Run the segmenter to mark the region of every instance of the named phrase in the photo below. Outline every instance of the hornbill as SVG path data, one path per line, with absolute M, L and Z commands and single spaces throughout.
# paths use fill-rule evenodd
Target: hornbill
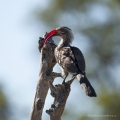
M 67 77 L 69 73 L 73 75 L 77 75 L 76 76 L 83 90 L 86 94 L 87 95 L 91 97 L 95 97 L 97 96 L 95 91 L 93 87 L 91 85 L 86 76 L 85 71 L 85 60 L 83 55 L 81 51 L 76 47 L 70 46 L 71 42 L 72 42 L 74 37 L 71 29 L 67 27 L 59 27 L 53 30 L 48 33 L 47 34 L 44 39 L 44 46 L 47 42 L 47 41 L 54 36 L 58 36 L 61 37 L 61 40 L 57 47 L 55 49 L 55 56 L 56 60 L 60 66 L 62 71 L 62 76 L 65 78 L 63 82 L 64 84 L 66 77 Z

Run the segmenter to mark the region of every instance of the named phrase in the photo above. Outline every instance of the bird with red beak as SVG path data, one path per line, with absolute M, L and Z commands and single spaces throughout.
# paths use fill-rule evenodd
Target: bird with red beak
M 73 75 L 74 76 L 76 76 L 82 88 L 86 95 L 87 95 L 91 97 L 95 97 L 97 96 L 95 91 L 94 89 L 88 80 L 85 73 L 85 60 L 83 55 L 81 51 L 76 47 L 74 47 L 70 45 L 74 38 L 73 33 L 71 29 L 67 27 L 59 27 L 51 31 L 45 36 L 44 41 L 44 45 L 46 45 L 46 44 L 50 39 L 51 38 L 55 36 L 57 36 L 61 37 L 61 40 L 57 47 L 55 49 L 55 57 L 57 62 L 60 66 L 62 71 L 62 76 L 64 77 L 63 84 L 65 83 L 65 80 L 69 73 Z

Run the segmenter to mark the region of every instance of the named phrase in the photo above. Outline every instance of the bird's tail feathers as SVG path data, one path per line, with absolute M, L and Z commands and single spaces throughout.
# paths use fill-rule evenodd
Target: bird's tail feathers
M 86 95 L 88 95 L 90 97 L 97 97 L 97 95 L 94 89 L 90 83 L 85 75 L 79 74 L 78 73 L 77 78 L 82 88 Z

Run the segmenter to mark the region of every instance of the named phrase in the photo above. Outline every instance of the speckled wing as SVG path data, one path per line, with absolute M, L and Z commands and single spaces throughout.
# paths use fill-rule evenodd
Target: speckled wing
M 71 47 L 71 49 L 75 57 L 76 63 L 77 61 L 78 66 L 81 71 L 85 72 L 85 60 L 83 55 L 81 51 L 79 51 L 81 50 L 76 47 Z
M 55 54 L 56 58 L 57 61 L 62 68 L 68 72 L 74 75 L 75 74 L 77 74 L 79 70 L 78 69 L 75 63 L 74 55 L 73 54 L 71 50 L 71 47 L 64 47 L 59 50 L 55 49 L 58 51 L 54 52 L 57 54 Z

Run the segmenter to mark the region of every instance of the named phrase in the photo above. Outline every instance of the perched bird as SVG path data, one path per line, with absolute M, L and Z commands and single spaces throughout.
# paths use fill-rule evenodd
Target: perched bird
M 67 77 L 69 73 L 73 75 L 77 75 L 76 76 L 83 90 L 86 94 L 87 95 L 91 97 L 95 97 L 97 96 L 95 91 L 93 87 L 91 85 L 86 76 L 85 71 L 85 60 L 83 55 L 81 51 L 76 47 L 74 47 L 70 46 L 70 45 L 74 38 L 73 34 L 71 29 L 67 27 L 59 27 L 49 32 L 45 37 L 44 42 L 44 46 L 49 40 L 49 39 L 55 36 L 57 36 L 61 37 L 61 40 L 57 47 L 55 49 L 55 57 L 57 62 L 60 66 L 62 71 L 62 76 L 65 78 L 63 82 L 64 84 L 66 77 Z

